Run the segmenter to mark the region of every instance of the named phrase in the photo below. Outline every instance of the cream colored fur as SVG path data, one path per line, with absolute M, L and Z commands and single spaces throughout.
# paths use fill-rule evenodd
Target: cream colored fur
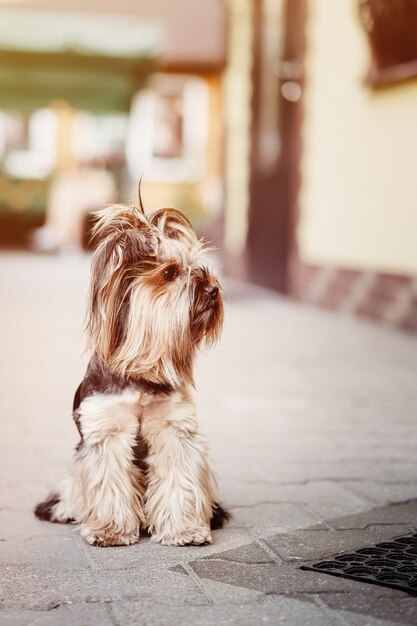
M 77 516 L 73 500 L 73 489 L 74 483 L 73 476 L 71 475 L 65 477 L 59 484 L 56 491 L 60 498 L 56 505 L 53 506 L 51 512 L 51 521 L 55 522 L 64 523 L 75 520 Z
M 206 440 L 198 434 L 194 403 L 189 392 L 182 390 L 165 399 L 150 404 L 143 413 L 142 433 L 149 447 L 148 466 L 148 483 L 145 501 L 145 515 L 153 540 L 170 545 L 199 544 L 211 541 L 210 524 L 213 503 L 217 497 L 216 481 L 208 457 Z
M 137 542 L 139 538 L 140 523 L 144 521 L 142 503 L 145 486 L 145 479 L 141 471 L 131 463 L 139 425 L 138 417 L 140 413 L 139 392 L 126 391 L 118 395 L 93 395 L 84 400 L 79 409 L 81 430 L 83 434 L 83 443 L 75 458 L 72 487 L 65 508 L 73 512 L 75 520 L 79 525 L 82 536 L 90 543 L 100 545 L 126 545 Z
M 148 527 L 153 540 L 170 545 L 200 544 L 211 541 L 210 524 L 213 503 L 217 500 L 217 487 L 214 473 L 209 463 L 206 440 L 198 434 L 194 403 L 188 390 L 184 389 L 166 396 L 154 396 L 133 391 L 126 391 L 119 395 L 92 395 L 80 405 L 80 423 L 83 434 L 83 445 L 76 454 L 72 475 L 64 480 L 59 487 L 60 502 L 54 507 L 53 521 L 67 521 L 72 518 L 80 526 L 81 534 L 89 543 L 102 546 L 115 545 L 127 545 L 139 541 L 140 526 Z M 133 463 L 133 452 L 139 427 L 149 449 L 147 478 Z

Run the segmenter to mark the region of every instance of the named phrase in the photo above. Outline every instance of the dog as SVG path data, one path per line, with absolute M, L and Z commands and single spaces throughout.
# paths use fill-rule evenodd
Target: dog
M 198 349 L 204 345 L 212 345 L 220 336 L 223 320 L 223 304 L 219 281 L 204 263 L 205 244 L 197 238 L 187 218 L 179 210 L 172 208 L 156 209 L 146 214 L 140 197 L 139 207 L 114 205 L 97 212 L 92 236 L 98 243 L 92 259 L 87 327 L 91 357 L 86 374 L 75 394 L 73 416 L 80 436 L 71 473 L 59 485 L 56 491 L 36 507 L 35 514 L 39 519 L 62 523 L 73 522 L 78 525 L 82 536 L 89 544 L 100 546 L 127 545 L 137 543 L 143 530 L 151 535 L 151 540 L 167 545 L 203 544 L 212 542 L 211 530 L 222 526 L 229 516 L 218 502 L 216 477 L 210 462 L 206 440 L 199 434 L 193 398 L 193 363 Z

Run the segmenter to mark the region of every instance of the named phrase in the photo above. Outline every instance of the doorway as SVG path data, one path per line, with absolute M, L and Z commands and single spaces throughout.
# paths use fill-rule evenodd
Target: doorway
M 247 243 L 249 280 L 285 294 L 288 290 L 288 275 L 290 259 L 295 243 L 295 226 L 297 214 L 297 194 L 299 183 L 299 163 L 301 152 L 301 112 L 304 81 L 304 71 L 306 0 L 255 0 L 255 17 L 251 146 L 251 166 L 248 239 Z

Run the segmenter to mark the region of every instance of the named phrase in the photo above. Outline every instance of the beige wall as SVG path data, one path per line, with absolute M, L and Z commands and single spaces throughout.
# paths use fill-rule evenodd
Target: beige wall
M 298 233 L 299 248 L 303 260 L 314 264 L 405 273 L 417 273 L 417 80 L 375 92 L 363 84 L 369 61 L 367 42 L 358 19 L 357 0 L 310 0 L 307 27 L 306 87 L 304 105 L 301 211 Z
M 227 0 L 226 4 L 228 11 L 228 61 L 224 84 L 225 166 L 225 190 L 226 196 L 225 219 L 225 247 L 229 254 L 238 255 L 245 247 L 248 225 L 250 150 L 251 102 L 252 88 L 252 50 L 253 24 L 252 3 L 247 0 Z

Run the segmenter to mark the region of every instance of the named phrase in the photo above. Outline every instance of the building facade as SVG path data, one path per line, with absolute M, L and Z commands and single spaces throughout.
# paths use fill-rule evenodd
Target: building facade
M 246 104 L 250 111 L 250 128 L 246 135 L 250 144 L 245 161 L 249 171 L 243 186 L 249 192 L 239 211 L 226 204 L 226 224 L 233 222 L 234 226 L 226 241 L 231 259 L 230 268 L 244 264 L 246 274 L 251 280 L 306 302 L 375 318 L 412 330 L 417 330 L 417 179 L 415 172 L 417 157 L 417 68 L 413 34 L 417 27 L 417 13 L 413 5 L 402 0 L 352 0 L 330 3 L 325 0 L 255 0 L 251 5 L 250 31 L 247 38 L 253 54 L 241 71 L 246 80 Z M 233 170 L 231 161 L 225 165 Z

